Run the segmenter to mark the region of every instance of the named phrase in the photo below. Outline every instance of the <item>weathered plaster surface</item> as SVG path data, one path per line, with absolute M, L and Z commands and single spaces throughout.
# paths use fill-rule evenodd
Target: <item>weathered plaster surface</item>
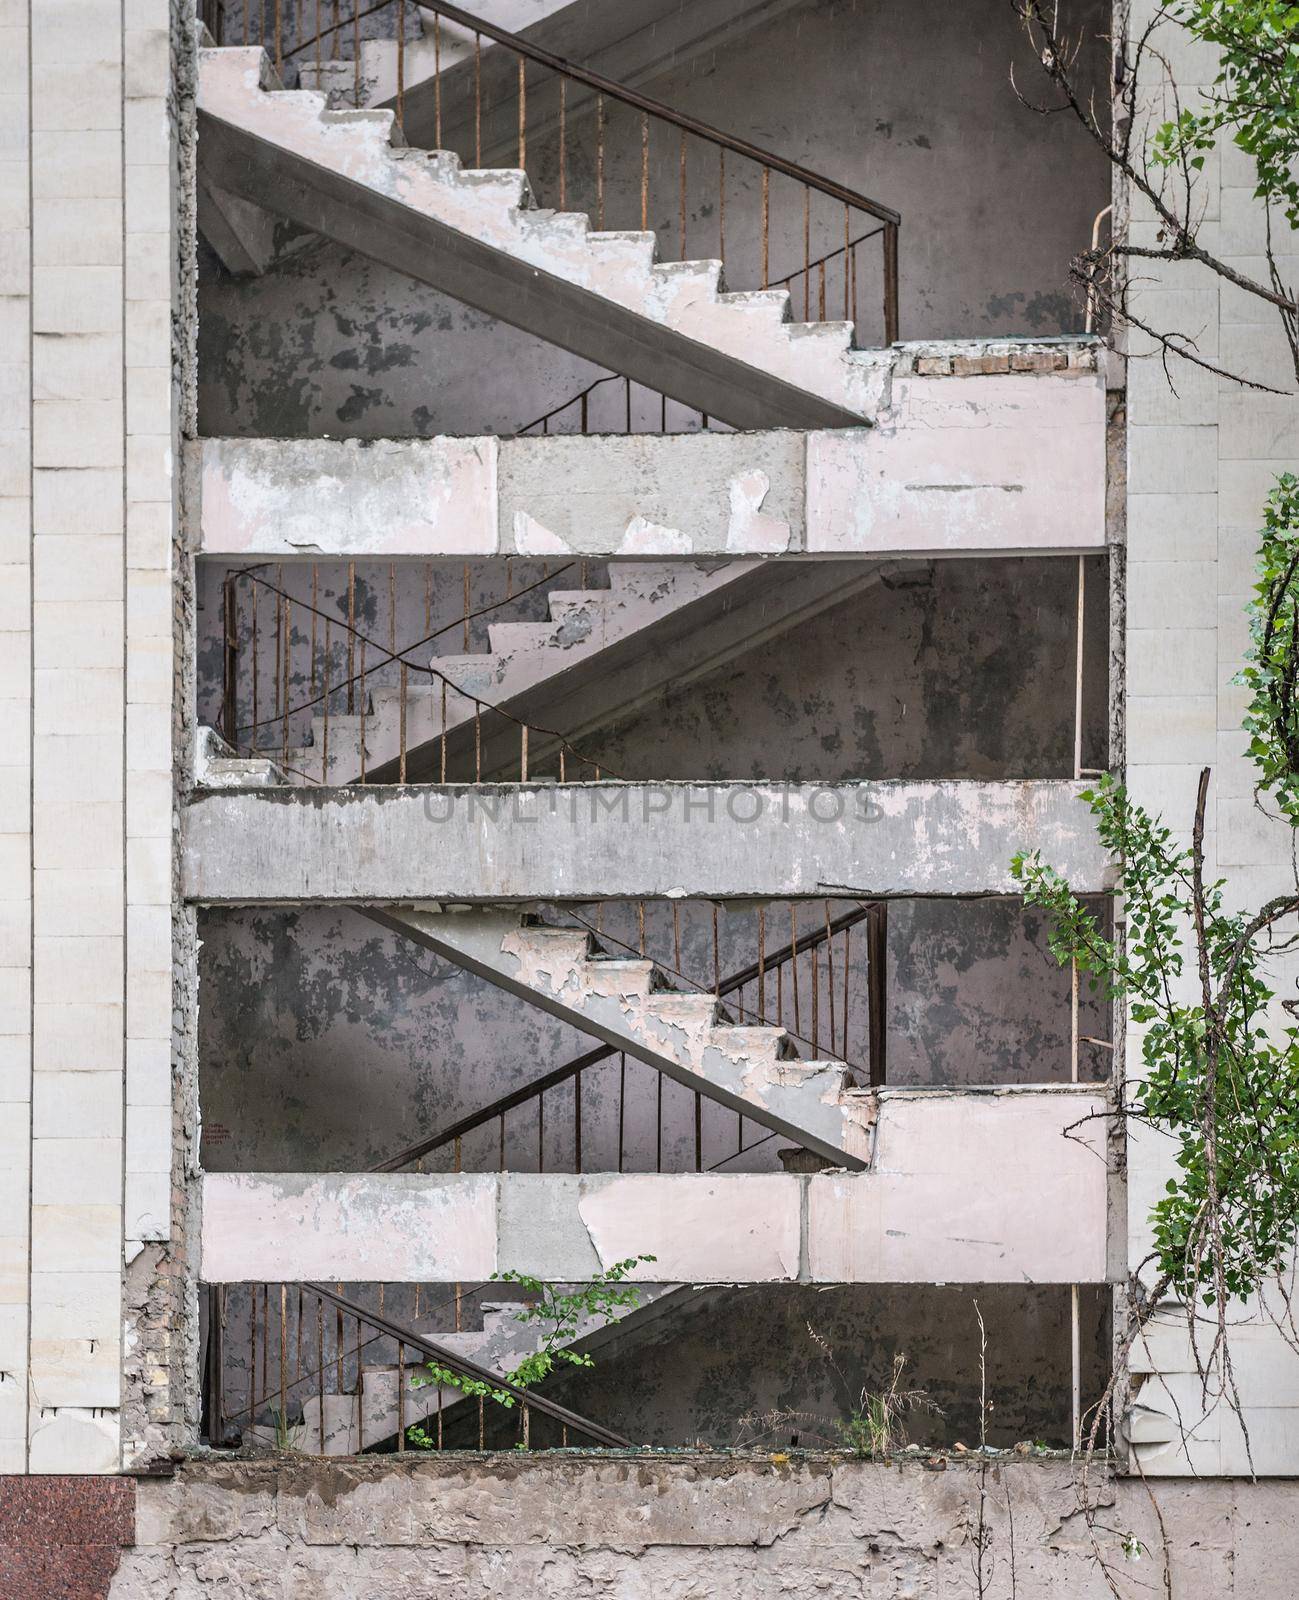
M 843 886 L 865 895 L 1014 893 L 1010 862 L 1017 850 L 1038 848 L 1083 893 L 1104 889 L 1112 873 L 1071 780 L 1017 783 L 802 785 L 554 785 L 464 789 L 441 787 L 316 792 L 286 789 L 199 794 L 185 811 L 182 872 L 186 898 L 202 903 L 388 902 L 673 896 L 770 897 L 824 893 Z
M 1148 1487 L 1114 1480 L 1097 1468 L 1089 1492 L 1097 1508 L 1095 1545 L 1081 1509 L 1082 1487 L 1069 1463 L 998 1459 L 986 1469 L 951 1458 L 940 1472 L 913 1461 L 879 1464 L 796 1456 L 575 1459 L 508 1453 L 483 1460 L 469 1455 L 422 1461 L 191 1463 L 171 1480 L 138 1485 L 136 1549 L 124 1552 L 110 1600 L 151 1600 L 164 1592 L 194 1600 L 208 1595 L 317 1593 L 348 1600 L 390 1591 L 417 1600 L 453 1600 L 466 1594 L 531 1593 L 560 1599 L 777 1593 L 795 1600 L 873 1594 L 954 1599 L 978 1593 L 972 1566 L 982 1487 L 988 1594 L 1008 1593 L 1013 1556 L 1017 1593 L 1047 1600 L 1140 1600 L 1162 1581 L 1161 1517 L 1171 1543 L 1172 1591 L 1180 1600 L 1258 1600 L 1290 1594 L 1299 1580 L 1299 1528 L 1292 1485 L 1214 1482 Z M 1143 1558 L 1133 1564 L 1121 1547 L 1126 1537 L 1139 1541 Z
M 957 377 L 898 376 L 873 428 L 835 432 L 446 438 L 405 441 L 210 439 L 190 452 L 187 471 L 201 483 L 201 515 L 190 537 L 206 555 L 476 556 L 485 554 L 627 556 L 1030 552 L 1098 550 L 1104 543 L 1105 394 L 1095 370 Z M 915 363 L 899 351 L 894 358 L 905 370 Z
M 949 1091 L 937 1099 L 892 1090 L 880 1099 L 879 1142 L 889 1164 L 867 1174 L 803 1177 L 781 1174 L 459 1174 L 301 1175 L 209 1173 L 204 1180 L 202 1277 L 208 1281 L 365 1280 L 440 1282 L 483 1278 L 508 1267 L 535 1273 L 539 1254 L 555 1280 L 589 1277 L 592 1249 L 602 1267 L 649 1251 L 658 1259 L 635 1270 L 643 1281 L 1002 1282 L 1104 1282 L 1108 1167 L 1097 1150 L 1067 1131 L 1082 1119 L 1103 1117 L 1106 1099 L 1093 1088 L 974 1092 Z M 1099 1146 L 1101 1121 L 1086 1124 L 1083 1136 Z M 971 1160 L 953 1160 L 958 1140 L 968 1144 Z

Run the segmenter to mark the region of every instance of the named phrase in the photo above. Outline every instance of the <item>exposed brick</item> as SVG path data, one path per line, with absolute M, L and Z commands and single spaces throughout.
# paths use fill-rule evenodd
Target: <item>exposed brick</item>
M 952 368 L 951 358 L 946 357 L 922 357 L 917 358 L 916 365 L 916 371 L 918 375 L 950 375 Z

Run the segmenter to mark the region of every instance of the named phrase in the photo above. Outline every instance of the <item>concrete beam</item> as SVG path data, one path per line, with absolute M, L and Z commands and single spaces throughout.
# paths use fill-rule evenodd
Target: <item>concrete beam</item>
M 203 1181 L 202 1277 L 209 1282 L 326 1280 L 406 1282 L 480 1281 L 511 1267 L 555 1281 L 577 1281 L 632 1255 L 655 1256 L 632 1276 L 655 1282 L 1089 1283 L 1106 1281 L 1107 1100 L 1096 1085 L 986 1090 L 881 1090 L 875 1167 L 862 1174 L 453 1174 L 208 1174 Z
M 588 556 L 960 555 L 1068 553 L 1102 549 L 1105 542 L 1105 393 L 1089 346 L 996 356 L 1008 369 L 980 376 L 924 376 L 913 369 L 937 358 L 893 351 L 897 367 L 874 427 L 831 431 L 474 438 L 385 441 L 214 439 L 189 447 L 190 547 L 217 557 Z M 1008 365 L 1039 360 L 1091 362 L 1025 372 Z
M 317 790 L 287 788 L 197 793 L 183 818 L 182 888 L 188 900 L 212 904 L 304 903 L 405 904 L 438 900 L 516 902 L 553 899 L 686 897 L 781 898 L 823 894 L 842 887 L 871 896 L 1014 894 L 1009 862 L 1016 851 L 1038 849 L 1083 893 L 1109 888 L 1114 876 L 1072 780 L 1005 782 L 875 782 L 832 786 L 692 783 L 388 787 Z

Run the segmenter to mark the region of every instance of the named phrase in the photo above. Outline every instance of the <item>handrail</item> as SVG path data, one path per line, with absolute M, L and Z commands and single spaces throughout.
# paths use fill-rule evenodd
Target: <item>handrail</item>
M 499 1118 L 512 1109 L 576 1076 L 588 1068 L 621 1053 L 614 1045 L 598 1047 L 507 1094 L 369 1169 L 373 1173 L 392 1172 Z M 845 913 L 826 926 L 810 930 L 775 953 L 729 976 L 718 985 L 716 992 L 719 996 L 733 992 L 808 950 L 832 939 L 841 932 L 872 916 L 873 905 L 868 904 Z
M 901 223 L 901 214 L 851 189 L 760 147 L 677 111 L 649 97 L 532 44 L 521 37 L 440 0 L 431 0 L 426 8 L 512 49 L 516 54 L 689 133 L 796 180 L 817 191 L 867 213 L 896 228 Z
M 855 191 L 757 145 L 673 109 L 656 100 L 554 54 L 455 5 L 432 0 L 424 8 L 511 49 L 513 53 L 677 128 L 797 181 L 814 190 L 871 215 L 895 228 L 901 225 L 900 213 Z M 382 0 L 362 15 L 377 10 L 392 0 Z
M 305 1281 L 304 1288 L 402 1345 L 410 1345 L 432 1359 L 477 1381 L 484 1383 L 509 1395 L 521 1404 L 582 1433 L 596 1442 L 611 1448 L 635 1449 L 631 1441 L 600 1424 L 591 1421 L 555 1402 L 513 1383 L 509 1380 L 422 1335 L 407 1329 L 317 1283 Z

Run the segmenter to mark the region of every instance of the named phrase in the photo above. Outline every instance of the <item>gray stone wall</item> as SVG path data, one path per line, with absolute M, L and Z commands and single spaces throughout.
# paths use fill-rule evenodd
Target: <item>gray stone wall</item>
M 189 1464 L 171 1480 L 139 1483 L 136 1548 L 125 1553 L 110 1592 L 112 1600 L 153 1600 L 154 1596 L 327 1595 L 336 1600 L 400 1593 L 404 1600 L 458 1600 L 466 1594 L 537 1594 L 556 1600 L 779 1594 L 787 1600 L 890 1594 L 924 1599 L 1016 1595 L 1040 1600 L 1133 1600 L 1163 1591 L 1163 1524 L 1172 1553 L 1168 1580 L 1178 1600 L 1267 1600 L 1292 1594 L 1299 1580 L 1299 1523 L 1292 1484 L 1206 1481 L 1182 1485 L 1111 1480 L 1096 1468 L 1085 1490 L 1067 1462 L 998 1459 L 984 1469 L 959 1459 L 878 1463 L 771 1455 L 747 1458 L 700 1453 L 691 1458 L 454 1457 L 416 1462 Z M 980 1526 L 985 1532 L 981 1585 L 975 1544 Z M 1094 1509 L 1095 1538 L 1083 1512 L 1083 1495 Z

